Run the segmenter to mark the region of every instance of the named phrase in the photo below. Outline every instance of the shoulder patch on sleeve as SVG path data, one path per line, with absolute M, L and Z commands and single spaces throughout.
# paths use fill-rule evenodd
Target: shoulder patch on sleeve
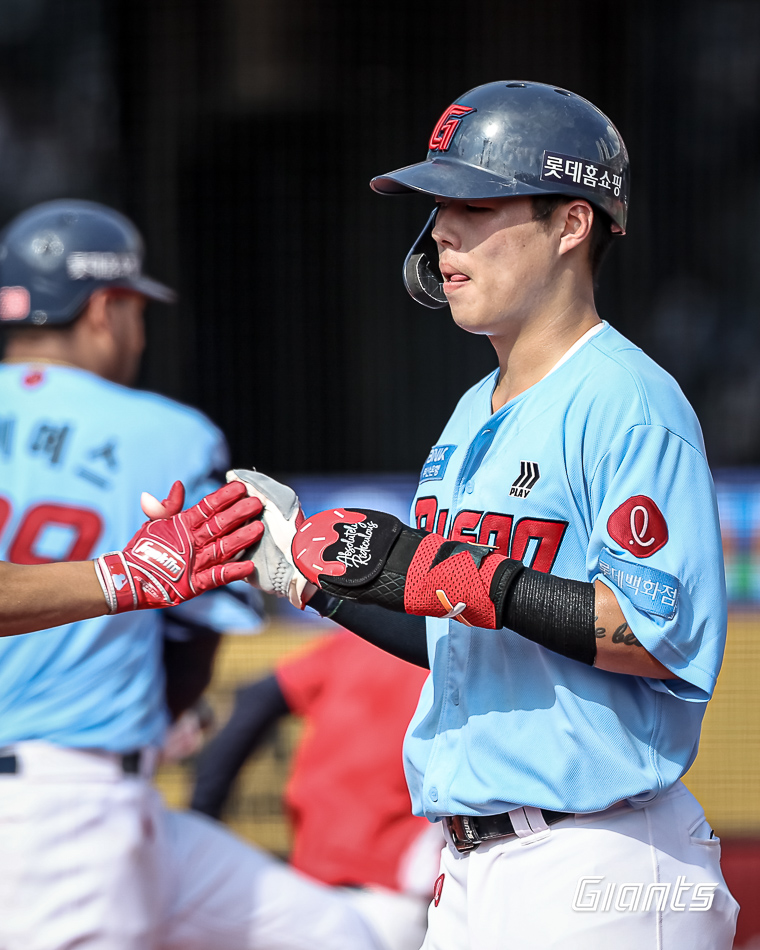
M 662 548 L 668 541 L 668 530 L 664 515 L 652 499 L 643 495 L 631 496 L 610 515 L 607 525 L 608 533 L 623 549 L 638 558 L 647 558 Z
M 642 564 L 628 562 L 613 555 L 608 550 L 603 550 L 599 558 L 599 571 L 606 578 L 626 596 L 636 608 L 643 612 L 670 620 L 676 615 L 680 585 L 677 578 L 667 573 Z

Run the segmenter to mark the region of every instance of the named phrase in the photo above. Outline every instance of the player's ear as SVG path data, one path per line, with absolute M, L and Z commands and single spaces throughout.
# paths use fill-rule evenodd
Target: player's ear
M 594 218 L 594 211 L 590 203 L 580 199 L 569 202 L 559 209 L 563 217 L 559 250 L 559 254 L 565 254 L 579 246 L 590 235 Z
M 97 290 L 90 297 L 86 305 L 79 318 L 83 324 L 96 331 L 101 331 L 109 326 L 109 317 L 107 304 L 108 298 L 108 294 L 106 290 Z

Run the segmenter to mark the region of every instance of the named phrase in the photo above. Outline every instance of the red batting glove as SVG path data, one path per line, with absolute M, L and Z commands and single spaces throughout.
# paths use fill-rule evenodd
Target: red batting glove
M 181 482 L 175 482 L 167 498 L 161 503 L 167 516 L 144 523 L 124 550 L 103 555 L 95 560 L 96 571 L 111 613 L 176 605 L 205 591 L 249 576 L 255 570 L 251 561 L 232 561 L 239 553 L 257 543 L 263 533 L 261 522 L 245 523 L 262 512 L 260 499 L 248 496 L 242 483 L 231 483 L 206 496 L 194 507 L 181 512 L 185 490 Z

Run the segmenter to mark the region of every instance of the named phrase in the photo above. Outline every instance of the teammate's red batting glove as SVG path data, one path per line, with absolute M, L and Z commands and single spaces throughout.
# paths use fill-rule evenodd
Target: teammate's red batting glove
M 312 588 L 303 573 L 296 568 L 291 551 L 293 538 L 304 518 L 297 495 L 291 488 L 262 473 L 252 470 L 231 470 L 226 476 L 229 484 L 242 484 L 250 496 L 259 499 L 263 506 L 262 520 L 264 527 L 264 534 L 255 550 L 247 552 L 255 567 L 255 573 L 248 580 L 264 592 L 288 598 L 294 606 L 303 609 Z
M 95 560 L 96 571 L 111 613 L 137 609 L 163 607 L 178 604 L 210 589 L 245 578 L 253 572 L 253 564 L 246 560 L 234 562 L 234 558 L 259 540 L 264 530 L 260 521 L 246 524 L 261 513 L 262 505 L 258 499 L 247 496 L 243 486 L 233 484 L 227 485 L 208 495 L 190 509 L 181 511 L 184 500 L 184 488 L 181 482 L 175 482 L 167 499 L 160 503 L 150 496 L 143 495 L 143 509 L 155 519 L 144 523 L 123 551 L 105 554 Z

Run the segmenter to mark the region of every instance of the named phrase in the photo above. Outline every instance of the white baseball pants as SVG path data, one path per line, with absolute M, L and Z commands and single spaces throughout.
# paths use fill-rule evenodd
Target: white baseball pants
M 425 950 L 687 950 L 731 950 L 738 908 L 720 872 L 720 844 L 707 823 L 701 806 L 680 782 L 650 805 L 637 809 L 625 804 L 594 815 L 574 816 L 546 828 L 537 809 L 519 809 L 527 814 L 521 837 L 501 838 L 462 855 L 449 843 L 443 851 L 437 903 L 430 904 Z
M 399 879 L 400 891 L 392 891 L 376 885 L 358 889 L 351 888 L 342 890 L 368 923 L 380 942 L 383 950 L 419 950 L 426 932 L 428 906 L 440 863 L 441 850 L 445 843 L 441 823 L 431 825 L 411 842 L 405 853 L 400 856 Z
M 19 775 L 0 775 L 0 950 L 250 950 L 379 950 L 379 945 L 359 912 L 341 892 L 312 881 L 272 857 L 236 839 L 219 824 L 199 815 L 168 811 L 146 778 L 124 775 L 116 759 L 35 742 L 15 745 L 20 764 Z

